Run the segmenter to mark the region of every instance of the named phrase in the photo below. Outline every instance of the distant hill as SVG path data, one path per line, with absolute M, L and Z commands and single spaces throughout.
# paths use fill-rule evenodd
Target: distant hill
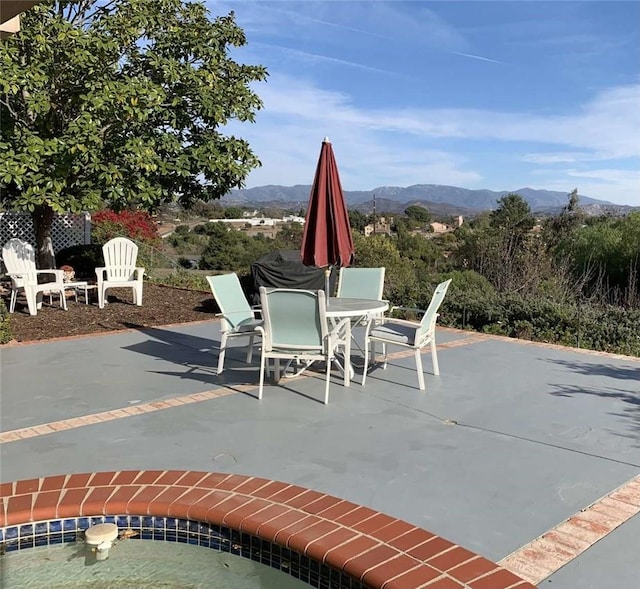
M 350 208 L 364 212 L 372 212 L 374 195 L 376 200 L 376 209 L 381 212 L 403 212 L 409 205 L 417 204 L 427 207 L 434 215 L 443 215 L 470 214 L 495 208 L 497 200 L 509 193 L 519 193 L 529 204 L 533 211 L 541 211 L 554 212 L 567 204 L 568 192 L 552 191 L 523 188 L 507 191 L 475 190 L 443 185 L 419 184 L 407 187 L 399 187 L 385 186 L 366 191 L 344 191 L 345 199 Z M 223 203 L 247 206 L 285 205 L 289 207 L 306 207 L 311 189 L 310 185 L 281 186 L 269 185 L 245 189 L 233 190 L 223 198 Z M 580 195 L 580 205 L 596 205 L 597 209 L 624 208 L 609 202 Z

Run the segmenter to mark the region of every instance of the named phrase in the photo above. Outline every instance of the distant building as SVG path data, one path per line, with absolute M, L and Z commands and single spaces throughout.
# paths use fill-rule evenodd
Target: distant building
M 451 227 L 449 225 L 442 223 L 437 222 L 433 222 L 429 224 L 429 227 L 431 232 L 440 234 L 441 233 L 445 233 L 451 231 Z
M 373 234 L 382 234 L 391 235 L 391 220 L 387 221 L 385 217 L 381 217 L 376 220 L 375 227 L 373 224 L 369 224 L 364 227 L 364 234 L 366 238 Z

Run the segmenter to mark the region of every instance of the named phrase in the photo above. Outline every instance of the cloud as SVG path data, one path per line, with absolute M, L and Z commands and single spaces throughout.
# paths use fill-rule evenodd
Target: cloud
M 344 188 L 352 190 L 373 188 L 382 185 L 408 185 L 416 183 L 448 184 L 476 188 L 509 189 L 508 182 L 516 186 L 536 184 L 543 188 L 569 191 L 579 178 L 581 194 L 625 202 L 640 201 L 640 180 L 637 173 L 614 168 L 629 166 L 640 156 L 640 126 L 637 103 L 640 90 L 637 85 L 608 89 L 568 114 L 543 116 L 526 113 L 460 109 L 390 109 L 358 106 L 349 94 L 320 88 L 313 80 L 273 74 L 266 83 L 255 87 L 265 104 L 254 125 L 232 123 L 228 129 L 247 139 L 264 164 L 250 174 L 248 186 L 267 184 L 311 184 L 322 138 L 328 135 L 333 142 Z M 561 163 L 596 163 L 605 159 L 615 165 L 592 169 L 557 169 Z M 522 167 L 515 169 L 511 178 L 503 172 L 519 162 Z M 485 145 L 491 145 L 491 157 L 482 157 Z

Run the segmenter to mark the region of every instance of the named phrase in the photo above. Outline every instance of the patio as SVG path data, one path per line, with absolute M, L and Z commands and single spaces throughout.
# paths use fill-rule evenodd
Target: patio
M 441 377 L 433 377 L 426 359 L 426 392 L 418 391 L 412 355 L 394 354 L 387 370 L 375 369 L 362 389 L 358 369 L 352 387 L 343 389 L 338 373 L 333 376 L 329 406 L 322 405 L 323 376 L 315 373 L 265 388 L 263 401 L 256 401 L 258 366 L 245 366 L 241 349 L 230 348 L 222 377 L 215 374 L 218 325 L 214 321 L 169 328 L 159 328 L 1 348 L 2 376 L 2 482 L 68 473 L 149 469 L 217 471 L 280 480 L 346 499 L 424 528 L 481 555 L 534 582 L 559 588 L 635 587 L 640 573 L 635 539 L 640 531 L 640 360 L 439 328 L 438 332 Z M 566 520 L 598 501 L 578 519 Z M 542 541 L 535 539 L 559 526 Z

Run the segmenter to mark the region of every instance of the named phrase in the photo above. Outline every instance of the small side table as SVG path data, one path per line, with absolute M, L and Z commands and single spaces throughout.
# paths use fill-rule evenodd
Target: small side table
M 72 289 L 74 294 L 75 302 L 79 301 L 78 300 L 78 291 L 81 290 L 84 296 L 85 304 L 88 304 L 88 290 L 92 288 L 95 289 L 95 285 L 90 285 L 85 281 L 75 281 L 73 282 L 64 282 L 64 290 Z M 53 294 L 49 293 L 49 304 L 52 304 L 52 295 Z

